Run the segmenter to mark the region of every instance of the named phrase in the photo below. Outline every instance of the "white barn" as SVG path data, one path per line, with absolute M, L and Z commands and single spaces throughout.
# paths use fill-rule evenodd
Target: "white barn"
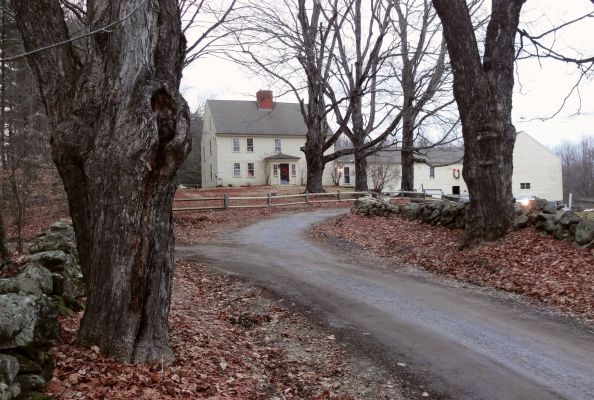
M 553 201 L 561 201 L 563 197 L 561 160 L 549 150 L 525 132 L 518 132 L 513 155 L 514 170 L 512 180 L 513 191 L 514 195 L 533 195 Z M 440 190 L 445 194 L 463 195 L 468 193 L 467 187 L 462 177 L 463 161 L 463 150 L 456 148 L 449 149 L 435 149 L 427 150 L 424 155 L 424 162 L 416 162 L 414 166 L 414 183 L 416 191 L 431 190 Z M 389 168 L 400 169 L 400 153 L 396 151 L 384 151 L 368 158 L 368 165 L 370 170 L 378 166 L 385 170 Z M 341 157 L 343 173 L 340 183 L 341 186 L 354 186 L 354 156 Z M 387 183 L 384 191 L 396 191 L 400 189 L 400 176 Z M 368 179 L 368 186 L 373 189 L 373 181 L 370 173 Z
M 303 154 L 300 149 L 305 143 L 307 129 L 300 111 L 299 104 L 274 102 L 272 92 L 262 90 L 257 93 L 255 101 L 210 100 L 206 102 L 201 146 L 202 174 L 202 187 L 257 185 L 306 185 L 306 166 Z M 322 184 L 327 185 L 332 184 L 330 167 L 326 167 Z

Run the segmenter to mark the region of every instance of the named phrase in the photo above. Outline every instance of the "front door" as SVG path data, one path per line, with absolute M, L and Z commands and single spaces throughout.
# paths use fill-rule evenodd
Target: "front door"
M 350 185 L 351 182 L 350 177 L 350 168 L 347 166 L 345 166 L 343 172 L 344 170 L 344 184 L 346 185 Z
M 289 172 L 289 164 L 279 164 L 280 176 L 280 184 L 283 185 L 287 185 L 290 183 Z

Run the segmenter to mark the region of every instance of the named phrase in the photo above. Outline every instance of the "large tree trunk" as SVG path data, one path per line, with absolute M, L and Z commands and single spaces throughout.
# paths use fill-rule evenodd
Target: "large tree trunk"
M 414 156 L 413 152 L 414 140 L 414 134 L 413 123 L 406 115 L 403 119 L 403 124 L 402 137 L 403 135 L 401 154 L 401 191 L 414 191 Z
M 513 153 L 516 131 L 511 121 L 512 99 L 514 80 L 513 74 L 515 50 L 514 41 L 517 30 L 521 8 L 525 0 L 494 0 L 486 36 L 484 56 L 482 61 L 467 5 L 464 0 L 432 0 L 441 20 L 454 74 L 454 93 L 462 123 L 465 150 L 463 176 L 470 194 L 469 222 L 466 232 L 466 244 L 470 245 L 483 240 L 494 240 L 506 234 L 511 226 L 513 215 L 512 191 Z
M 368 176 L 367 161 L 367 157 L 361 155 L 361 152 L 355 152 L 355 190 L 358 191 L 364 192 L 368 191 Z
M 351 142 L 355 150 L 354 156 L 355 160 L 355 191 L 368 191 L 367 176 L 367 161 L 365 151 L 360 149 L 365 145 L 365 140 L 367 136 L 364 126 L 362 100 L 361 96 L 352 99 L 353 108 L 351 120 L 353 125 Z M 360 65 L 356 65 L 357 76 L 360 76 Z M 360 4 L 358 4 L 359 8 L 358 11 L 360 11 Z
M 89 1 L 90 30 L 95 30 L 132 12 L 131 16 L 116 27 L 88 38 L 89 52 L 83 65 L 71 45 L 67 45 L 31 55 L 28 60 L 37 78 L 52 127 L 52 153 L 66 189 L 87 291 L 87 305 L 78 336 L 83 343 L 97 346 L 108 355 L 125 362 L 147 362 L 173 358 L 168 341 L 168 318 L 173 268 L 172 200 L 175 192 L 174 176 L 189 150 L 189 115 L 186 103 L 178 92 L 185 42 L 182 34 L 176 0 L 143 1 Z M 36 49 L 69 37 L 58 0 L 15 1 L 18 23 L 27 50 Z
M 486 117 L 483 110 L 477 112 L 468 111 L 468 117 L 477 123 L 469 122 L 463 126 L 463 131 L 465 142 L 463 177 L 468 187 L 470 195 L 469 222 L 466 232 L 466 240 L 469 245 L 479 240 L 495 240 L 505 235 L 509 230 L 513 217 L 513 195 L 512 191 L 513 151 L 516 133 L 509 117 L 500 114 L 495 110 Z M 505 109 L 505 100 L 494 98 L 482 100 L 480 104 L 493 104 L 501 109 Z
M 323 154 L 321 147 L 321 145 L 308 137 L 306 144 L 302 149 L 305 155 L 307 172 L 306 191 L 308 193 L 320 193 L 324 192 L 323 185 L 323 173 L 324 169 Z M 313 134 L 311 138 L 314 138 Z

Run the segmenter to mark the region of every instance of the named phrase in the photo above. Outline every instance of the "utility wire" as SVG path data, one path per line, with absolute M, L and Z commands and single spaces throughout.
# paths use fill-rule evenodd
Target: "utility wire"
M 44 47 L 27 52 L 14 56 L 7 58 L 0 59 L 0 62 L 5 63 L 3 62 L 13 61 L 34 54 L 48 50 L 69 43 L 91 36 L 100 32 L 104 32 L 109 33 L 108 29 L 116 25 L 121 23 L 133 15 L 142 5 L 149 0 L 145 0 L 140 3 L 129 13 L 120 19 L 103 27 L 87 33 L 83 35 L 60 42 Z

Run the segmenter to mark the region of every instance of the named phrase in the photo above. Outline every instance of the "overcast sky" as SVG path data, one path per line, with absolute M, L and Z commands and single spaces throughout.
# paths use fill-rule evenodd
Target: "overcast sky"
M 578 88 L 581 98 L 581 110 L 579 98 L 575 93 L 567 102 L 562 111 L 556 116 L 548 120 L 558 109 L 578 78 L 574 66 L 552 61 L 523 60 L 518 63 L 514 100 L 513 120 L 517 130 L 527 132 L 546 146 L 551 147 L 566 138 L 577 139 L 582 135 L 594 135 L 594 81 L 584 79 Z M 265 75 L 259 76 L 244 70 L 230 62 L 213 57 L 205 57 L 197 61 L 185 70 L 182 82 L 182 92 L 193 110 L 206 98 L 246 100 L 254 100 L 256 90 L 270 88 Z M 521 25 L 531 33 L 537 34 L 547 30 L 561 21 L 568 21 L 594 10 L 590 0 L 528 0 L 523 10 Z M 555 48 L 571 53 L 575 49 L 583 50 L 586 56 L 592 56 L 594 52 L 592 41 L 594 34 L 594 17 L 565 30 L 556 36 Z M 291 93 L 275 100 L 293 102 L 295 98 Z

